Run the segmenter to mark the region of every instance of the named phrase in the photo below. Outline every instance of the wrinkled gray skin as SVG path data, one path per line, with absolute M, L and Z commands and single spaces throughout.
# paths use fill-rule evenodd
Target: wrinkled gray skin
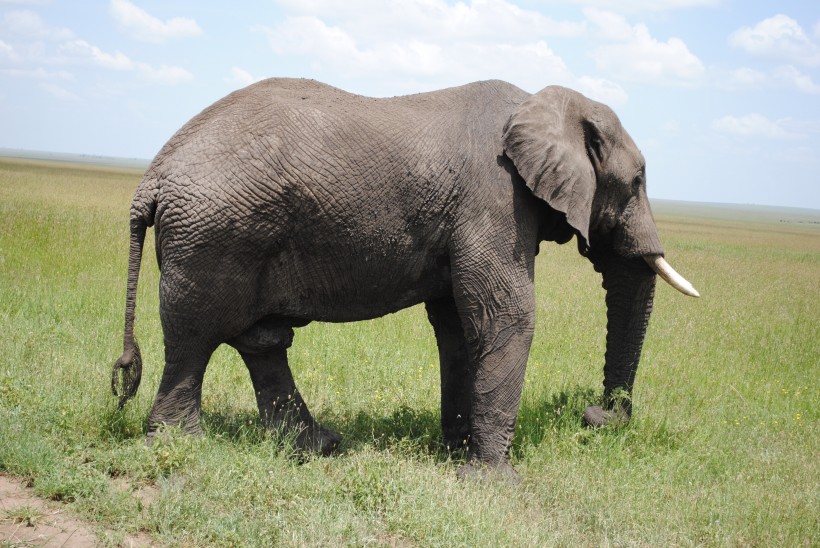
M 604 379 L 606 405 L 588 408 L 584 418 L 593 426 L 629 419 L 631 405 L 612 396 L 620 390 L 631 392 L 654 296 L 655 276 L 640 256 L 663 253 L 646 195 L 644 158 L 611 109 L 568 89 L 551 86 L 533 95 L 498 80 L 416 95 L 385 99 L 364 98 L 310 80 L 270 79 L 238 91 L 210 106 L 179 130 L 153 160 L 133 198 L 124 353 L 114 368 L 114 382 L 122 374 L 121 404 L 135 394 L 142 363 L 133 334 L 136 283 L 146 227 L 154 225 L 160 268 L 160 311 L 167 363 L 149 419 L 149 438 L 160 424 L 180 425 L 189 433 L 200 433 L 201 386 L 207 363 L 215 348 L 225 342 L 238 350 L 249 369 L 262 418 L 268 426 L 298 429 L 297 445 L 324 454 L 336 448 L 340 437 L 314 421 L 296 387 L 286 359 L 294 329 L 312 321 L 345 322 L 375 318 L 423 302 L 436 335 L 441 361 L 442 430 L 449 447 L 468 445 L 468 460 L 461 474 L 510 473 L 509 454 L 535 322 L 534 261 L 541 240 L 564 243 L 576 235 L 579 249 L 603 275 L 608 318 Z

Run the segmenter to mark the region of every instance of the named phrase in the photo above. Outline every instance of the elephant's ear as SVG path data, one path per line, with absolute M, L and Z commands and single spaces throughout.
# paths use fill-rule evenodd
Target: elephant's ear
M 579 247 L 584 248 L 588 245 L 591 210 L 596 184 L 596 176 L 590 155 L 600 160 L 600 140 L 591 134 L 591 125 L 584 121 L 583 110 L 590 101 L 577 92 L 557 86 L 551 86 L 526 99 L 511 116 L 504 130 L 503 143 L 505 151 L 530 190 L 554 209 L 565 214 L 568 222 L 584 239 L 583 245 L 579 241 Z

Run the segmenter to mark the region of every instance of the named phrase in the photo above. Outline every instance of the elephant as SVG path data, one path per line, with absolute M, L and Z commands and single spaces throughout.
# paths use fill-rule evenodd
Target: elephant
M 390 98 L 365 98 L 313 80 L 271 78 L 231 93 L 202 111 L 177 131 L 153 159 L 135 193 L 130 209 L 130 234 L 123 353 L 112 369 L 112 388 L 121 406 L 137 392 L 143 364 L 134 334 L 136 290 L 146 229 L 153 226 L 160 274 L 159 305 L 166 364 L 148 420 L 148 443 L 161 425 L 175 425 L 192 434 L 200 433 L 202 379 L 212 352 L 222 343 L 236 348 L 249 371 L 263 425 L 293 432 L 298 450 L 328 454 L 338 446 L 341 436 L 316 422 L 296 387 L 286 356 L 296 329 L 312 322 L 347 322 L 373 319 L 423 302 L 436 338 L 440 362 L 442 435 L 445 446 L 466 451 L 460 475 L 513 472 L 509 456 L 535 324 L 534 263 L 542 240 L 563 244 L 576 237 L 578 250 L 602 276 L 608 317 L 604 366 L 604 404 L 587 408 L 583 417 L 589 426 L 626 422 L 632 414 L 631 394 L 654 297 L 656 273 L 686 295 L 698 296 L 697 291 L 666 262 L 645 189 L 645 159 L 612 110 L 568 88 L 552 85 L 532 95 L 504 81 L 483 81 L 437 91 Z

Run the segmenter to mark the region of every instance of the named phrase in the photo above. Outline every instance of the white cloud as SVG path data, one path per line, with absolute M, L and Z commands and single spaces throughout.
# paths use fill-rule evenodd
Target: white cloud
M 548 37 L 572 38 L 587 35 L 589 22 L 556 21 L 537 12 L 519 7 L 506 0 L 466 0 L 454 3 L 443 0 L 410 0 L 386 3 L 381 0 L 350 0 L 344 4 L 329 0 L 278 0 L 278 4 L 290 15 L 274 27 L 255 27 L 267 36 L 270 47 L 279 57 L 298 58 L 313 76 L 332 80 L 343 86 L 345 80 L 363 81 L 377 75 L 381 93 L 389 94 L 398 87 L 404 92 L 422 91 L 489 78 L 505 79 L 533 93 L 550 84 L 561 84 L 576 88 L 591 98 L 616 106 L 626 104 L 628 97 L 624 88 L 611 80 L 594 75 L 576 76 L 546 41 Z M 226 82 L 236 85 L 251 83 L 251 76 L 236 67 Z M 634 35 L 634 29 L 621 18 L 622 26 L 618 37 L 626 41 Z
M 56 78 L 69 79 L 74 77 L 65 71 L 52 73 L 36 65 L 46 65 L 87 64 L 109 70 L 135 73 L 148 82 L 169 85 L 175 85 L 192 80 L 193 76 L 190 72 L 180 67 L 165 65 L 154 66 L 143 62 L 135 61 L 120 51 L 108 52 L 84 40 L 76 38 L 70 29 L 51 27 L 44 23 L 38 14 L 28 11 L 13 11 L 5 14 L 2 23 L 2 28 L 6 33 L 23 38 L 17 43 L 0 40 L 0 60 L 8 59 L 17 65 L 22 64 L 37 67 L 18 70 L 4 70 L 3 74 L 15 77 L 34 78 L 45 80 L 52 80 Z M 55 97 L 68 98 L 71 94 L 56 84 L 41 84 L 41 88 Z M 166 31 L 166 35 L 178 27 L 170 23 L 177 20 L 171 20 L 168 24 L 160 22 L 159 32 Z M 113 4 L 129 4 L 124 0 L 114 0 Z M 51 41 L 59 43 L 51 45 Z
M 388 33 L 383 37 L 365 33 L 361 34 L 340 25 L 330 25 L 316 16 L 302 15 L 287 18 L 275 28 L 258 27 L 267 35 L 270 46 L 276 54 L 290 56 L 297 55 L 306 57 L 314 69 L 331 71 L 348 78 L 376 74 L 402 78 L 404 83 L 409 79 L 424 79 L 424 85 L 410 85 L 417 91 L 445 85 L 462 84 L 472 80 L 491 78 L 507 79 L 534 92 L 549 83 L 570 83 L 573 77 L 563 60 L 542 40 L 523 40 L 519 34 L 509 41 L 473 39 L 466 30 L 462 32 L 461 37 L 445 34 L 429 37 L 402 34 L 407 30 L 396 20 L 393 25 L 400 30 L 395 36 Z M 451 7 L 434 0 L 431 4 L 453 10 L 448 13 L 456 18 L 458 5 Z M 429 19 L 431 25 L 447 26 L 447 22 Z M 506 6 L 502 1 L 494 3 Z
M 146 63 L 137 63 L 137 69 L 142 76 L 147 80 L 151 82 L 163 85 L 178 85 L 193 80 L 193 76 L 190 72 L 183 68 L 174 66 L 162 65 L 158 67 L 154 67 Z
M 575 78 L 561 57 L 556 54 L 543 40 L 534 43 L 522 44 L 462 44 L 444 51 L 444 68 L 439 74 L 442 78 L 442 83 L 448 85 L 457 85 L 472 81 L 489 78 L 497 78 L 515 83 L 531 93 L 553 84 L 573 85 Z
M 760 71 L 746 67 L 742 67 L 730 71 L 719 79 L 717 84 L 719 88 L 731 91 L 753 89 L 759 89 L 769 84 L 769 76 Z
M 772 121 L 760 114 L 756 113 L 751 113 L 740 117 L 737 117 L 728 115 L 713 121 L 712 126 L 713 129 L 722 133 L 745 137 L 755 137 L 778 140 L 787 139 L 793 139 L 801 136 L 787 130 L 784 126 L 785 120 Z
M 46 92 L 56 98 L 62 100 L 77 100 L 78 98 L 75 94 L 56 84 L 51 82 L 44 82 L 39 86 Z
M 637 28 L 633 28 L 622 15 L 609 11 L 594 9 L 587 9 L 584 12 L 588 20 L 597 26 L 596 36 L 606 40 L 619 41 L 628 41 L 634 38 Z M 645 26 L 641 25 L 644 31 L 648 33 Z
M 809 38 L 797 21 L 785 15 L 780 14 L 763 20 L 753 27 L 743 27 L 730 35 L 729 44 L 743 50 L 752 55 L 763 58 L 784 61 L 791 64 L 797 64 L 809 66 L 820 66 L 820 47 Z
M 12 46 L 0 39 L 0 59 L 4 59 L 8 60 L 12 62 L 19 62 L 20 57 Z
M 804 93 L 815 94 L 820 93 L 820 85 L 814 82 L 810 76 L 802 73 L 797 69 L 791 65 L 788 65 L 777 68 L 774 74 L 774 78 L 777 83 L 785 85 Z
M 408 0 L 400 2 L 385 2 L 381 0 L 349 0 L 345 2 L 334 0 L 280 0 L 276 2 L 293 16 L 311 16 L 330 21 L 364 41 L 403 40 L 413 38 L 425 42 L 448 43 L 486 39 L 496 42 L 514 43 L 531 42 L 554 36 L 580 36 L 586 31 L 583 22 L 556 21 L 538 12 L 521 8 L 505 0 L 469 0 L 453 3 L 442 0 Z
M 377 76 L 381 93 L 421 91 L 483 79 L 498 78 L 510 81 L 531 92 L 553 83 L 573 84 L 574 77 L 563 60 L 547 43 L 548 37 L 579 37 L 587 31 L 585 21 L 556 21 L 538 12 L 519 7 L 507 0 L 465 0 L 458 2 L 443 0 L 410 0 L 386 2 L 382 0 L 349 0 L 343 3 L 332 0 L 277 0 L 288 16 L 275 27 L 258 27 L 267 34 L 271 48 L 280 56 L 300 56 L 303 65 L 317 77 L 334 79 L 339 84 L 352 79 L 361 82 L 370 76 Z
M 21 78 L 29 78 L 44 81 L 70 81 L 75 80 L 74 76 L 70 73 L 62 70 L 54 72 L 48 71 L 41 67 L 35 68 L 24 68 L 4 69 L 0 70 L 0 73 L 14 77 Z
M 42 40 L 65 40 L 73 38 L 74 34 L 70 29 L 57 27 L 51 27 L 44 23 L 38 14 L 25 10 L 23 11 L 11 11 L 4 14 L 3 19 L 3 29 L 11 34 L 22 36 L 29 39 Z
M 601 37 L 614 43 L 604 45 L 596 48 L 592 54 L 598 68 L 620 79 L 632 81 L 675 85 L 696 83 L 703 75 L 706 69 L 700 59 L 691 52 L 683 41 L 673 37 L 663 43 L 652 36 L 645 24 L 630 25 L 623 16 L 610 12 L 587 7 L 584 12 L 588 19 L 598 27 Z
M 230 75 L 224 79 L 225 82 L 234 87 L 239 88 L 247 86 L 264 79 L 263 77 L 256 77 L 247 71 L 239 67 L 233 66 L 230 71 Z
M 808 94 L 820 94 L 820 84 L 815 83 L 810 75 L 805 74 L 795 67 L 790 65 L 785 65 L 776 68 L 768 73 L 745 67 L 733 70 L 716 76 L 717 87 L 728 91 L 749 90 L 757 90 L 771 88 L 781 88 Z
M 389 42 L 381 43 L 376 47 L 360 47 L 352 35 L 339 27 L 331 27 L 318 18 L 310 16 L 290 17 L 274 29 L 263 29 L 266 33 L 272 49 L 279 54 L 298 54 L 310 56 L 320 62 L 327 62 L 339 69 L 361 73 L 365 73 L 377 70 L 386 70 L 392 72 L 408 72 L 412 74 L 429 74 L 444 70 L 443 60 L 440 47 L 415 40 L 404 42 Z
M 143 62 L 136 62 L 117 50 L 112 54 L 103 51 L 99 48 L 82 40 L 73 40 L 63 44 L 58 48 L 58 52 L 65 56 L 67 60 L 90 63 L 106 69 L 122 71 L 134 71 L 141 75 L 145 80 L 155 83 L 166 85 L 176 85 L 187 82 L 193 79 L 193 75 L 184 68 L 165 65 L 155 67 Z
M 585 76 L 577 79 L 575 86 L 581 93 L 592 99 L 606 104 L 613 107 L 621 106 L 627 103 L 628 96 L 625 90 L 617 84 L 608 80 L 594 78 Z
M 591 7 L 603 8 L 612 11 L 631 13 L 653 11 L 657 12 L 678 9 L 704 7 L 715 7 L 723 3 L 723 0 L 573 0 L 573 3 Z
M 57 52 L 79 60 L 88 60 L 101 67 L 116 70 L 131 70 L 135 68 L 134 63 L 125 55 L 117 50 L 112 54 L 107 53 L 83 40 L 73 40 L 60 45 Z
M 164 63 L 157 68 L 146 63 L 138 63 L 137 67 L 139 72 L 145 80 L 157 84 L 170 86 L 174 86 L 186 83 L 192 81 L 194 78 L 193 74 L 181 67 L 164 65 Z
M 151 43 L 162 43 L 170 39 L 193 37 L 204 33 L 194 19 L 177 17 L 164 21 L 150 14 L 127 0 L 111 0 L 110 7 L 110 13 L 120 27 L 132 37 L 138 40 Z

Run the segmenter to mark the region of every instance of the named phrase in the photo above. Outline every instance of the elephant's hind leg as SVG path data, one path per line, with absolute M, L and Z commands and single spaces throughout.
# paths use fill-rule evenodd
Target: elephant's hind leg
M 470 440 L 471 399 L 472 381 L 470 377 L 469 360 L 463 327 L 453 297 L 449 296 L 426 303 L 428 318 L 434 329 L 440 358 L 441 394 L 441 417 L 443 444 L 450 449 L 458 449 L 466 447 Z
M 202 381 L 212 350 L 203 344 L 178 345 L 166 341 L 165 350 L 166 363 L 156 399 L 148 418 L 148 443 L 152 441 L 158 428 L 164 425 L 181 427 L 186 434 L 201 434 L 200 420 Z
M 293 330 L 289 327 L 276 326 L 269 323 L 259 322 L 241 335 L 228 342 L 239 351 L 250 373 L 261 418 L 266 427 L 295 434 L 295 444 L 299 450 L 327 455 L 337 447 L 340 441 L 340 435 L 322 426 L 314 420 L 295 384 L 287 359 L 287 348 L 292 344 Z

